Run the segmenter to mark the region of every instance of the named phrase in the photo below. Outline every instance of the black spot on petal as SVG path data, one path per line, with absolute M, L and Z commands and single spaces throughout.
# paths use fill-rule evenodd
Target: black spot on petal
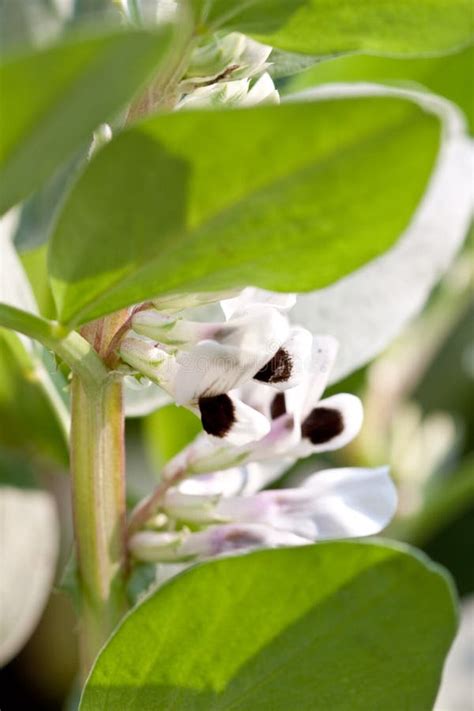
M 277 393 L 273 399 L 270 408 L 271 419 L 274 420 L 283 415 L 286 414 L 286 404 L 285 397 L 284 393 Z
M 280 348 L 275 354 L 272 359 L 265 364 L 254 376 L 256 380 L 267 383 L 274 383 L 287 382 L 291 375 L 293 368 L 292 360 L 288 352 L 284 348 Z
M 224 540 L 222 542 L 221 548 L 222 552 L 236 550 L 243 548 L 249 548 L 261 546 L 263 542 L 262 537 L 251 532 L 243 530 L 235 530 L 225 534 Z
M 228 433 L 235 421 L 235 410 L 232 401 L 228 395 L 224 394 L 211 397 L 201 397 L 198 403 L 203 427 L 206 432 L 217 437 L 223 437 Z
M 302 436 L 309 439 L 314 444 L 322 444 L 328 442 L 340 434 L 344 429 L 344 422 L 341 413 L 337 410 L 323 407 L 319 407 L 312 410 L 302 423 Z

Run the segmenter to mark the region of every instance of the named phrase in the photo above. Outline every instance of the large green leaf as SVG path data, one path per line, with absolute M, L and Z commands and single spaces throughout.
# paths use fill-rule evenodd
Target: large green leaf
M 19 449 L 30 454 L 38 454 L 56 460 L 63 466 L 67 463 L 68 413 L 64 395 L 65 382 L 60 374 L 52 372 L 55 368 L 50 355 L 43 347 L 20 335 L 2 328 L 0 332 L 0 445 Z M 7 305 L 21 309 L 26 318 L 36 319 L 37 306 L 30 284 L 9 236 L 13 226 L 8 216 L 0 220 L 0 308 Z
M 424 190 L 438 148 L 439 123 L 408 100 L 379 98 L 315 101 L 219 112 L 193 111 L 152 118 L 121 134 L 98 154 L 76 184 L 61 213 L 50 246 L 50 272 L 60 320 L 75 324 L 171 290 L 207 290 L 254 284 L 277 290 L 301 291 L 327 285 L 385 251 L 405 228 Z
M 422 201 L 404 233 L 395 245 L 378 259 L 367 264 L 329 287 L 301 295 L 292 311 L 293 321 L 313 331 L 331 333 L 339 342 L 338 358 L 330 377 L 330 382 L 336 382 L 367 363 L 388 346 L 414 316 L 421 311 L 431 291 L 449 266 L 468 231 L 472 216 L 472 178 L 474 167 L 474 154 L 469 136 L 465 132 L 462 116 L 456 106 L 441 97 L 420 90 L 369 84 L 336 84 L 314 88 L 307 93 L 329 96 L 345 91 L 351 91 L 355 94 L 382 93 L 411 97 L 427 110 L 440 116 L 443 124 L 443 141 L 436 166 Z
M 451 585 L 441 570 L 420 556 L 398 546 L 359 542 L 333 542 L 300 548 L 258 552 L 247 556 L 223 559 L 191 569 L 159 589 L 127 617 L 97 659 L 83 696 L 81 711 L 125 709 L 143 711 L 180 709 L 214 711 L 220 710 L 285 711 L 369 711 L 418 711 L 431 709 L 439 682 L 443 661 L 457 628 Z
M 202 27 L 221 28 L 247 33 L 268 44 L 288 51 L 320 55 L 358 50 L 386 54 L 410 54 L 445 51 L 466 44 L 473 33 L 472 6 L 470 0 L 248 0 L 192 0 L 198 22 Z
M 169 46 L 171 34 L 169 27 L 165 25 L 159 32 L 121 31 L 102 33 L 92 37 L 76 36 L 43 50 L 4 60 L 0 65 L 0 78 L 2 109 L 0 116 L 0 213 L 27 196 L 67 160 L 101 122 L 111 119 L 139 89 L 164 57 Z
M 425 86 L 435 93 L 446 97 L 459 105 L 466 115 L 472 134 L 474 130 L 474 100 L 472 88 L 472 76 L 474 69 L 474 45 L 444 57 L 428 57 L 412 59 L 387 58 L 359 55 L 340 57 L 330 61 L 321 62 L 299 75 L 285 86 L 286 90 L 295 91 L 329 82 L 368 81 L 395 84 L 405 84 L 416 82 Z

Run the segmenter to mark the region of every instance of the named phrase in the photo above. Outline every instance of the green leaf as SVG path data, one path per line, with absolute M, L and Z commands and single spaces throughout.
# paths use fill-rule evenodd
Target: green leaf
M 59 319 L 70 324 L 82 323 L 117 309 L 174 290 L 211 290 L 253 284 L 276 290 L 302 291 L 325 286 L 384 252 L 406 226 L 424 190 L 435 159 L 439 138 L 439 123 L 410 101 L 382 97 L 304 102 L 229 111 L 190 111 L 152 118 L 121 134 L 98 154 L 76 184 L 65 203 L 50 244 L 50 270 Z
M 291 52 L 324 55 L 337 52 L 362 51 L 383 54 L 411 54 L 446 51 L 467 43 L 473 34 L 472 7 L 470 0 L 376 0 L 251 0 L 247 2 L 239 0 L 192 0 L 197 22 L 202 28 L 235 30 L 246 33 L 267 44 Z
M 87 156 L 87 151 L 83 151 L 76 155 L 57 171 L 36 191 L 22 204 L 18 222 L 14 235 L 14 243 L 18 251 L 23 254 L 44 245 L 48 240 L 52 231 L 55 218 L 66 195 L 85 163 Z
M 366 94 L 370 92 L 411 97 L 428 111 L 433 111 L 441 118 L 443 125 L 443 140 L 429 185 L 417 210 L 398 242 L 378 259 L 371 262 L 330 286 L 300 296 L 291 314 L 294 321 L 314 332 L 331 333 L 339 342 L 337 362 L 332 370 L 329 382 L 334 383 L 367 363 L 383 350 L 422 309 L 431 291 L 448 268 L 467 234 L 472 217 L 472 178 L 474 167 L 471 141 L 465 130 L 459 109 L 448 101 L 426 91 L 374 84 L 336 84 L 309 89 L 310 94 L 331 95 L 342 90 Z
M 55 306 L 50 287 L 47 266 L 47 247 L 45 245 L 31 249 L 21 255 L 21 262 L 24 270 L 34 292 L 34 296 L 38 307 L 38 311 L 46 318 L 51 319 L 55 319 Z
M 80 711 L 124 709 L 142 711 L 181 709 L 213 711 L 227 709 L 261 711 L 328 711 L 365 711 L 372 709 L 415 711 L 432 708 L 444 660 L 457 627 L 452 587 L 442 570 L 420 555 L 401 546 L 376 544 L 372 542 L 334 542 L 293 549 L 266 551 L 219 560 L 189 569 L 159 589 L 125 619 L 97 659 L 83 696 Z
M 37 481 L 33 469 L 31 459 L 26 456 L 24 452 L 18 452 L 5 448 L 0 445 L 0 487 L 11 486 L 16 488 L 29 489 L 37 488 Z
M 38 187 L 85 142 L 100 123 L 111 119 L 140 88 L 164 57 L 170 45 L 171 30 L 166 26 L 158 32 L 130 31 L 107 32 L 91 37 L 76 36 L 45 49 L 4 60 L 0 66 L 0 82 L 2 97 L 2 110 L 0 120 L 0 214 Z
M 330 82 L 349 82 L 364 81 L 395 84 L 418 82 L 435 93 L 442 95 L 459 105 L 464 112 L 469 122 L 471 133 L 474 133 L 474 103 L 471 82 L 474 65 L 474 46 L 470 46 L 462 51 L 442 57 L 419 58 L 415 59 L 385 58 L 364 55 L 341 57 L 328 61 L 319 63 L 298 76 L 285 87 L 286 91 L 292 92 Z
M 54 367 L 49 353 L 39 345 L 22 335 L 0 328 L 0 444 L 54 459 L 63 466 L 67 463 L 68 411 L 65 399 L 66 382 L 59 373 L 53 373 Z M 9 328 L 25 329 L 30 336 L 49 339 L 51 324 L 37 315 L 37 308 L 30 284 L 10 239 L 8 217 L 2 219 L 0 239 L 0 264 L 2 268 L 0 283 L 0 324 Z

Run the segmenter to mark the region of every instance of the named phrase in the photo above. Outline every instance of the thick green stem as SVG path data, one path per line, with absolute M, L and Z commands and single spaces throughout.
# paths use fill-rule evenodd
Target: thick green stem
M 121 382 L 110 377 L 99 386 L 88 385 L 75 374 L 72 384 L 71 467 L 72 471 L 75 535 L 81 594 L 80 648 L 82 674 L 87 674 L 98 652 L 127 608 L 125 585 L 126 552 L 124 462 L 124 425 Z

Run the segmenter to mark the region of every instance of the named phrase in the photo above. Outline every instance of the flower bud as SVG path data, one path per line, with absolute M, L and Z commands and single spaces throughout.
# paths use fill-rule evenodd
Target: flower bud
M 199 109 L 227 107 L 244 107 L 262 104 L 274 104 L 279 103 L 279 95 L 269 74 L 263 74 L 253 85 L 248 78 L 243 79 L 216 83 L 206 86 L 199 87 L 184 96 L 178 104 L 176 109 Z
M 267 60 L 272 50 L 270 46 L 264 45 L 255 41 L 240 33 L 235 32 L 222 36 L 215 36 L 207 43 L 198 47 L 193 51 L 183 84 L 184 89 L 206 84 L 217 82 L 221 79 L 238 79 L 249 78 L 264 72 L 268 65 Z
M 128 336 L 120 343 L 119 354 L 123 361 L 160 386 L 168 392 L 173 393 L 177 367 L 176 362 L 174 357 L 150 341 L 140 338 L 132 336 Z
M 201 83 L 214 80 L 226 71 L 230 67 L 234 66 L 245 50 L 246 41 L 246 37 L 239 33 L 231 33 L 222 37 L 215 36 L 206 44 L 198 47 L 193 50 L 188 68 L 186 72 L 186 79 L 194 83 Z
M 183 493 L 175 489 L 171 489 L 166 494 L 162 506 L 166 513 L 170 518 L 182 521 L 187 523 L 202 524 L 206 524 L 229 521 L 230 519 L 217 515 L 216 507 L 221 497 L 217 495 L 210 494 L 206 495 L 191 495 Z
M 132 322 L 132 327 L 136 333 L 172 346 L 183 348 L 188 348 L 200 341 L 214 338 L 218 332 L 222 329 L 222 325 L 218 323 L 209 323 L 195 322 L 161 314 L 156 309 L 148 309 L 146 310 L 137 312 L 134 316 Z

